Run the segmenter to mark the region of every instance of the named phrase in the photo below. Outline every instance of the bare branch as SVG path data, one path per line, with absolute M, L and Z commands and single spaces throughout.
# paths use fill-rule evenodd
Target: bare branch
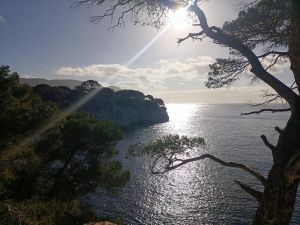
M 204 33 L 202 30 L 201 32 L 195 33 L 189 33 L 186 37 L 178 39 L 177 43 L 179 44 L 184 41 L 190 38 L 192 38 L 194 40 L 199 39 L 197 40 L 201 40 L 200 36 L 204 34 Z
M 75 3 L 72 4 L 72 7 L 77 7 L 85 5 L 89 7 L 94 8 L 104 6 L 103 9 L 105 9 L 101 15 L 92 16 L 89 20 L 93 23 L 98 23 L 106 18 L 110 18 L 113 26 L 108 29 L 113 30 L 117 27 L 125 24 L 125 19 L 129 19 L 135 24 L 139 23 L 143 25 L 152 25 L 158 28 L 162 27 L 165 23 L 167 17 L 167 13 L 168 9 L 172 8 L 176 8 L 179 4 L 175 2 L 166 0 L 154 0 L 156 1 L 142 0 L 138 1 L 134 0 L 122 0 L 112 1 L 112 5 L 109 6 L 110 1 L 104 0 L 75 0 Z M 113 20 L 115 16 L 116 20 Z
M 276 126 L 275 129 L 279 134 L 283 134 L 284 131 L 280 128 Z
M 263 194 L 262 192 L 258 191 L 243 183 L 239 181 L 235 180 L 235 181 L 242 189 L 243 190 L 247 193 L 254 197 L 258 202 L 260 202 L 262 198 Z
M 274 152 L 278 149 L 268 141 L 265 135 L 261 135 L 261 138 L 266 146 L 270 149 L 271 149 L 272 152 Z
M 269 70 L 270 69 L 276 65 L 278 61 L 281 56 L 279 55 L 278 54 L 275 58 L 275 59 L 270 65 L 265 68 L 265 70 Z
M 281 98 L 279 95 L 276 95 L 276 96 L 263 102 L 255 104 L 250 104 L 250 106 L 254 106 L 255 107 L 260 106 L 267 105 Z
M 243 164 L 231 162 L 226 162 L 212 155 L 208 154 L 205 154 L 198 157 L 191 158 L 187 159 L 178 159 L 174 160 L 166 166 L 164 167 L 165 171 L 161 172 L 157 171 L 154 173 L 158 174 L 162 174 L 182 166 L 188 163 L 205 159 L 210 159 L 222 165 L 227 167 L 238 168 L 243 170 L 249 173 L 255 177 L 265 186 L 267 181 L 266 180 L 264 176 L 253 170 Z
M 282 108 L 280 109 L 262 109 L 257 111 L 253 111 L 246 113 L 241 113 L 241 116 L 245 115 L 258 114 L 262 113 L 263 112 L 270 112 L 274 113 L 279 112 L 286 112 L 291 111 L 291 108 Z
M 262 94 L 262 95 L 263 98 L 267 98 L 268 99 L 263 102 L 255 104 L 250 104 L 250 106 L 255 106 L 253 107 L 267 105 L 275 101 L 277 102 L 277 100 L 281 99 L 282 101 L 282 97 L 276 93 L 269 93 L 268 90 L 266 92 Z M 297 83 L 295 81 L 290 85 L 290 89 L 293 90 L 297 89 L 297 87 L 293 86 Z M 270 98 L 271 97 L 273 98 Z
M 288 56 L 288 52 L 284 51 L 286 52 L 278 51 L 271 51 L 267 52 L 257 57 L 259 58 L 263 58 L 270 55 L 277 55 L 287 57 Z

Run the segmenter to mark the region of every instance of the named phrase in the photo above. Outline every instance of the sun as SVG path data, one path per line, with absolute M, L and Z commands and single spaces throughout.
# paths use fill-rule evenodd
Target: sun
M 171 25 L 176 29 L 181 29 L 185 28 L 188 24 L 188 20 L 187 18 L 188 14 L 186 9 L 185 8 L 181 8 L 179 9 L 175 10 L 177 11 L 170 10 L 167 15 Z

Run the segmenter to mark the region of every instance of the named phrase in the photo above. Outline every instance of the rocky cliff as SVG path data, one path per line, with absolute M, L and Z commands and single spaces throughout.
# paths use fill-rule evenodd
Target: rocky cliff
M 151 100 L 147 98 L 143 95 L 138 97 L 136 96 L 124 96 L 125 91 L 130 91 L 128 90 L 124 90 L 116 92 L 108 97 L 103 97 L 103 92 L 106 92 L 108 90 L 99 90 L 99 96 L 93 99 L 82 107 L 80 110 L 91 113 L 92 114 L 99 118 L 103 118 L 108 119 L 124 127 L 127 127 L 135 125 L 139 125 L 154 124 L 158 123 L 167 122 L 169 118 L 164 104 L 159 104 L 159 101 L 155 99 Z
M 94 82 L 89 81 L 88 83 L 84 83 L 74 89 L 71 89 L 67 87 L 53 87 L 43 84 L 34 87 L 34 92 L 45 100 L 56 102 L 60 108 L 65 109 L 76 103 L 79 100 L 87 95 L 92 95 L 94 96 L 84 103 L 77 111 L 86 112 L 95 116 L 98 118 L 110 120 L 123 127 L 127 127 L 139 125 L 148 125 L 170 121 L 163 100 L 155 98 L 149 94 L 145 96 L 142 92 L 131 90 L 123 90 L 115 91 L 110 88 L 104 88 L 100 85 Z

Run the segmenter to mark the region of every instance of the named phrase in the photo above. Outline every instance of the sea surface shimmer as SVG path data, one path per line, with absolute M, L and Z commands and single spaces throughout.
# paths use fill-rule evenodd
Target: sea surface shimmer
M 132 225 L 142 224 L 147 225 L 172 225 L 183 224 L 187 225 L 214 224 L 239 224 L 250 224 L 256 207 L 256 201 L 240 189 L 233 180 L 237 179 L 261 190 L 259 183 L 245 172 L 238 169 L 223 167 L 210 160 L 205 160 L 188 164 L 176 170 L 161 176 L 150 174 L 149 159 L 125 160 L 124 156 L 130 143 L 147 142 L 168 134 L 176 134 L 190 136 L 200 136 L 205 138 L 207 145 L 204 149 L 197 150 L 194 155 L 199 155 L 203 153 L 211 153 L 225 160 L 243 163 L 266 175 L 271 165 L 271 154 L 269 150 L 262 142 L 260 135 L 265 134 L 271 143 L 275 144 L 279 134 L 274 130 L 275 126 L 284 127 L 290 113 L 269 113 L 241 117 L 239 113 L 255 110 L 246 105 L 213 105 L 179 104 L 167 104 L 170 122 L 143 128 L 136 128 L 126 131 L 124 139 L 117 145 L 120 152 L 119 157 L 132 174 L 132 179 L 125 189 L 116 194 L 106 192 L 100 189 L 93 196 L 89 196 L 88 201 L 99 214 L 114 217 L 122 217 L 125 224 Z M 300 224 L 300 195 L 298 195 L 295 212 L 291 224 Z

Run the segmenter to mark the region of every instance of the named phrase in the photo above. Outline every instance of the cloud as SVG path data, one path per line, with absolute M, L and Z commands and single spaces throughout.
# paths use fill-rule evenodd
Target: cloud
M 105 82 L 125 88 L 131 88 L 145 90 L 150 89 L 162 89 L 167 88 L 170 82 L 181 84 L 193 81 L 198 82 L 205 79 L 210 65 L 214 62 L 213 58 L 206 56 L 201 56 L 194 58 L 189 58 L 183 61 L 175 60 L 161 60 L 152 67 L 129 68 L 119 64 L 98 64 L 80 67 L 61 67 L 55 71 L 57 75 L 77 77 L 84 79 L 89 79 L 93 78 Z
M 0 24 L 4 24 L 5 22 L 5 18 L 2 16 L 0 16 Z

